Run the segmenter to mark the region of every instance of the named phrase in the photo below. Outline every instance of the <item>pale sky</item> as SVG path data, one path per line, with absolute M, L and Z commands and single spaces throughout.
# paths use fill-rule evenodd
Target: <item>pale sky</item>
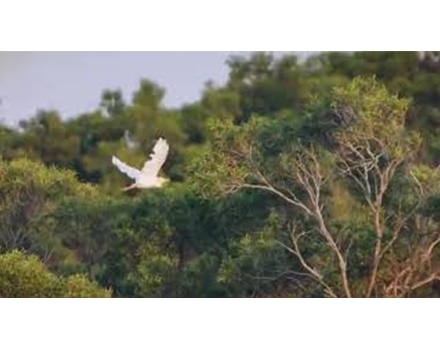
M 199 98 L 206 81 L 211 80 L 220 85 L 226 82 L 228 69 L 225 62 L 231 54 L 249 55 L 249 52 L 228 52 L 4 52 L 0 53 L 0 120 L 9 125 L 15 125 L 20 120 L 34 116 L 38 109 L 54 109 L 59 111 L 64 118 L 75 116 L 80 113 L 97 109 L 103 89 L 122 89 L 126 101 L 130 100 L 133 93 L 137 88 L 142 78 L 151 79 L 166 89 L 164 104 L 169 107 L 177 107 L 185 103 L 193 102 Z M 283 53 L 275 53 L 277 57 Z

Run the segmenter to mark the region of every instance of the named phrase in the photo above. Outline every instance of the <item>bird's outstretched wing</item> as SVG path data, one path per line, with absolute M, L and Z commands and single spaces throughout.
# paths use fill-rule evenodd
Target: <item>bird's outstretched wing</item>
M 141 172 L 137 169 L 133 168 L 119 160 L 117 157 L 113 156 L 112 159 L 112 164 L 116 166 L 119 170 L 120 171 L 125 174 L 129 177 L 135 180 L 137 179 Z
M 153 149 L 153 151 L 150 155 L 150 159 L 144 163 L 144 165 L 141 171 L 141 176 L 146 177 L 156 177 L 158 174 L 161 168 L 165 162 L 169 151 L 169 146 L 166 140 L 161 137 L 156 143 Z

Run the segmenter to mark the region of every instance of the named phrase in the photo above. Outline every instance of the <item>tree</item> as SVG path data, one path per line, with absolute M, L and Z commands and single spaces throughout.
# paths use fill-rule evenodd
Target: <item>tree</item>
M 246 296 L 260 297 L 263 296 L 281 294 L 285 296 L 296 296 L 300 295 L 303 285 L 299 282 L 298 277 L 291 267 L 292 260 L 288 253 L 277 241 L 277 237 L 282 226 L 283 220 L 274 210 L 265 222 L 265 227 L 256 232 L 250 232 L 238 238 L 231 241 L 226 255 L 222 260 L 217 275 L 217 282 L 227 291 L 226 295 L 247 297 Z M 299 283 L 294 284 L 290 281 L 296 281 Z
M 123 99 L 122 92 L 119 90 L 105 90 L 102 94 L 100 106 L 105 109 L 106 113 L 111 117 L 119 116 L 123 111 L 125 107 L 125 103 Z
M 133 297 L 258 296 L 438 296 L 439 211 L 440 109 L 440 85 L 438 53 L 390 52 L 323 53 L 303 61 L 291 55 L 278 58 L 266 53 L 257 53 L 247 57 L 233 57 L 228 61 L 229 79 L 223 87 L 207 83 L 201 99 L 193 104 L 174 109 L 163 107 L 164 89 L 151 80 L 142 80 L 131 99 L 125 100 L 119 90 L 105 90 L 97 109 L 66 120 L 56 111 L 41 111 L 18 130 L 0 127 L 0 250 L 5 253 L 17 248 L 38 256 L 51 271 L 67 276 L 80 272 L 112 289 L 115 296 Z M 119 189 L 128 179 L 115 170 L 111 163 L 113 153 L 140 169 L 157 137 L 165 137 L 172 147 L 163 172 L 174 181 L 162 190 L 121 194 Z M 78 294 L 82 294 L 85 277 L 70 277 L 62 283 L 76 285 Z M 128 148 L 123 135 L 128 129 L 138 148 Z
M 41 261 L 35 255 L 27 256 L 22 252 L 15 250 L 8 253 L 0 255 L 0 297 L 5 298 L 42 298 L 54 297 L 58 298 L 62 297 L 75 298 L 79 297 L 98 298 L 111 297 L 110 291 L 103 289 L 94 283 L 79 275 L 70 276 L 66 278 L 57 276 L 49 271 Z
M 90 196 L 94 195 L 94 189 L 89 185 L 77 183 L 74 172 L 49 168 L 40 163 L 24 159 L 18 159 L 10 162 L 0 161 L 0 243 L 2 251 L 17 249 L 24 249 L 39 255 L 45 262 L 61 260 L 65 252 L 53 229 L 53 222 L 49 217 L 65 197 L 74 196 Z
M 305 77 L 305 71 L 300 65 L 296 56 L 291 55 L 275 60 L 272 54 L 264 53 L 255 53 L 248 59 L 233 56 L 227 61 L 230 69 L 228 88 L 238 93 L 243 120 L 247 120 L 252 114 L 264 115 L 269 117 L 284 110 L 296 110 L 306 103 L 309 97 L 309 93 Z
M 39 160 L 43 162 L 47 165 L 54 165 L 66 167 L 72 167 L 72 161 L 79 155 L 80 141 L 78 136 L 63 123 L 59 114 L 54 111 L 43 111 L 38 112 L 35 117 L 28 121 L 21 121 L 20 125 L 24 132 L 19 136 L 19 144 L 21 149 L 26 151 L 26 155 L 33 160 Z
M 17 139 L 17 132 L 14 130 L 6 126 L 0 124 L 0 157 L 4 159 L 9 160 L 15 155 L 15 151 L 14 147 Z
M 440 80 L 438 74 L 432 74 L 439 70 L 438 53 L 432 52 L 425 52 L 422 56 L 417 52 L 358 52 L 350 53 L 332 52 L 321 54 L 316 57 L 309 58 L 305 66 L 313 64 L 315 69 L 307 83 L 311 84 L 318 77 L 318 86 L 326 85 L 325 81 L 348 78 L 352 79 L 357 76 L 364 76 L 375 75 L 378 80 L 385 84 L 390 91 L 412 99 L 413 103 L 407 115 L 407 126 L 418 131 L 424 134 L 423 147 L 418 155 L 423 161 L 428 161 L 432 164 L 438 164 L 440 149 L 438 142 L 438 126 L 440 122 L 440 106 L 438 102 L 440 94 Z
M 302 267 L 300 273 L 315 281 L 328 296 L 407 296 L 440 278 L 440 271 L 432 265 L 440 239 L 439 226 L 429 217 L 421 216 L 420 209 L 437 190 L 439 186 L 433 186 L 437 173 L 428 167 L 422 168 L 429 184 L 421 182 L 420 167 L 413 162 L 421 141 L 419 134 L 405 131 L 405 116 L 409 107 L 409 101 L 389 94 L 384 86 L 371 79 L 356 78 L 344 88 L 335 88 L 332 94 L 332 111 L 343 120 L 338 129 L 332 133 L 332 148 L 324 149 L 318 140 L 309 143 L 287 141 L 276 154 L 271 150 L 264 133 L 271 123 L 256 117 L 245 125 L 215 124 L 218 136 L 195 163 L 200 189 L 230 194 L 241 189 L 266 191 L 278 197 L 286 206 L 296 210 L 286 217 L 286 236 L 280 235 L 279 243 L 295 256 Z M 337 185 L 347 189 L 346 194 L 356 205 L 350 218 L 339 218 L 335 213 L 337 205 L 331 192 Z M 358 269 L 358 255 L 362 255 L 365 269 Z M 315 247 L 310 243 L 317 239 L 321 244 Z M 395 191 L 398 183 L 405 190 Z
M 61 202 L 51 216 L 54 221 L 54 230 L 61 241 L 63 246 L 73 252 L 75 256 L 81 264 L 90 279 L 99 279 L 104 268 L 103 257 L 108 251 L 112 243 L 113 233 L 125 218 L 124 214 L 127 210 L 128 205 L 125 201 L 118 199 L 114 199 L 101 195 L 82 197 L 78 196 L 67 198 Z

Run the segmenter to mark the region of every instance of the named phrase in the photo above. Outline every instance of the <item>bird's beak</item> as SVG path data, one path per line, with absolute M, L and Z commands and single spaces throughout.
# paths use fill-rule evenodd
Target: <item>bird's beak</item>
M 124 193 L 125 192 L 130 190 L 134 188 L 135 186 L 135 184 L 131 184 L 133 185 L 130 185 L 121 189 Z

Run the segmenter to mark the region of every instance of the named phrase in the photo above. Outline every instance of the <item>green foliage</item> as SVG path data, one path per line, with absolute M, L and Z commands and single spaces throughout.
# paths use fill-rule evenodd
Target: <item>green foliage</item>
M 56 211 L 52 214 L 52 218 L 55 222 L 55 230 L 64 247 L 75 252 L 75 263 L 63 263 L 58 266 L 59 271 L 69 270 L 87 272 L 88 276 L 96 279 L 101 273 L 103 268 L 101 259 L 108 250 L 111 243 L 111 234 L 125 217 L 124 216 L 125 209 L 127 205 L 121 201 L 103 196 L 98 196 L 85 198 L 77 197 L 66 198 L 58 207 Z
M 129 283 L 133 286 L 135 295 L 142 297 L 152 297 L 166 294 L 166 290 L 175 278 L 177 271 L 178 259 L 177 255 L 172 252 L 163 253 L 155 247 L 151 245 L 145 245 L 140 254 L 140 260 L 135 271 L 128 276 Z
M 53 111 L 40 111 L 35 118 L 28 121 L 21 122 L 21 127 L 25 132 L 19 136 L 18 143 L 25 152 L 27 156 L 35 160 L 39 159 L 48 165 L 54 165 L 66 167 L 70 167 L 72 160 L 79 156 L 80 146 L 80 140 L 73 130 L 66 127 L 57 113 Z
M 89 281 L 82 276 L 71 276 L 67 278 L 61 278 L 50 272 L 44 264 L 35 256 L 27 256 L 21 252 L 15 250 L 9 253 L 0 255 L 0 297 L 7 298 L 16 297 L 20 298 L 59 297 L 92 297 L 97 298 L 110 297 L 110 292 L 97 286 L 95 283 Z
M 81 275 L 73 275 L 66 278 L 62 279 L 61 283 L 63 292 L 62 291 L 61 297 L 68 298 L 107 298 L 111 297 L 111 292 L 97 285 L 97 283 L 89 281 L 87 278 Z
M 27 257 L 22 253 L 18 251 L 12 251 L 11 253 L 0 255 L 0 293 L 1 297 L 55 297 L 61 294 L 61 288 L 57 277 L 48 271 L 46 267 L 42 264 L 36 256 Z
M 306 102 L 309 96 L 308 86 L 304 77 L 304 71 L 298 63 L 298 59 L 294 56 L 285 56 L 279 60 L 275 60 L 273 55 L 264 53 L 257 53 L 249 59 L 245 59 L 240 57 L 232 57 L 228 62 L 230 69 L 230 80 L 229 85 L 233 91 L 238 91 L 240 98 L 240 105 L 242 112 L 242 120 L 246 120 L 254 114 L 271 116 L 272 114 L 286 109 L 291 110 L 298 109 L 300 105 Z
M 113 90 L 105 90 L 102 94 L 101 102 L 100 106 L 104 108 L 109 116 L 114 117 L 119 115 L 124 112 L 123 111 L 125 107 L 125 103 L 122 94 L 123 93 L 119 90 L 111 91 Z
M 232 120 L 228 119 L 223 120 L 211 119 L 209 125 L 214 136 L 208 146 L 202 149 L 189 165 L 189 170 L 193 175 L 191 180 L 196 188 L 204 195 L 217 194 L 221 194 L 229 191 L 233 192 L 237 188 L 246 181 L 249 175 L 249 169 L 252 165 L 253 157 L 257 156 L 258 148 L 254 146 L 254 140 L 269 122 L 263 118 L 254 117 L 247 123 L 238 125 L 234 124 Z
M 396 228 L 401 226 L 402 233 L 394 246 L 385 254 L 378 274 L 380 281 L 387 281 L 411 260 L 413 275 L 427 277 L 430 269 L 419 255 L 408 254 L 426 251 L 439 224 L 439 175 L 436 167 L 440 161 L 440 66 L 430 53 L 422 60 L 413 52 L 320 53 L 303 61 L 292 55 L 276 58 L 268 53 L 257 53 L 247 57 L 231 57 L 228 62 L 229 78 L 224 86 L 207 83 L 200 101 L 175 109 L 163 107 L 165 90 L 153 81 L 142 79 L 132 98 L 126 99 L 119 90 L 105 90 L 96 109 L 65 121 L 56 111 L 39 111 L 32 119 L 21 122 L 20 130 L 0 126 L 0 250 L 0 296 L 95 297 L 111 296 L 100 285 L 109 287 L 115 297 L 135 297 L 324 296 L 328 294 L 324 285 L 311 276 L 291 250 L 296 237 L 301 245 L 301 253 L 334 288 L 335 294 L 343 294 L 338 260 L 322 233 L 328 230 L 347 258 L 348 275 L 354 295 L 365 295 L 372 269 L 378 222 L 383 226 L 383 247 L 393 241 Z M 133 166 L 141 168 L 157 137 L 165 137 L 172 148 L 162 172 L 173 181 L 163 189 L 121 194 L 118 188 L 130 181 L 111 166 L 111 156 L 116 155 Z M 381 182 L 380 174 L 390 168 L 379 211 L 372 212 Z M 127 129 L 138 146 L 131 150 L 123 139 Z M 366 177 L 370 194 L 367 199 L 358 182 Z M 316 213 L 315 187 L 319 187 L 320 218 Z M 435 295 L 435 284 L 431 283 L 423 290 L 424 295 Z M 352 168 L 352 174 L 343 168 L 343 159 Z M 302 233 L 299 239 L 292 230 L 293 226 Z
M 413 173 L 413 182 L 408 176 L 408 166 L 417 154 L 422 139 L 417 132 L 407 132 L 405 119 L 409 109 L 409 100 L 390 94 L 385 86 L 373 78 L 356 78 L 348 84 L 335 87 L 330 94 L 330 110 L 338 120 L 327 140 L 308 138 L 302 141 L 301 137 L 308 126 L 306 118 L 290 124 L 284 115 L 270 119 L 253 116 L 244 123 L 236 123 L 233 118 L 214 119 L 210 122 L 213 130 L 206 148 L 193 163 L 194 183 L 204 196 L 220 193 L 229 194 L 241 189 L 262 190 L 273 194 L 280 202 L 281 211 L 286 211 L 290 205 L 300 213 L 288 213 L 296 229 L 300 228 L 304 233 L 291 232 L 294 248 L 289 248 L 290 242 L 281 244 L 298 259 L 305 274 L 319 282 L 332 295 L 344 294 L 351 295 L 349 284 L 354 292 L 362 294 L 372 282 L 373 287 L 379 277 L 383 284 L 390 283 L 392 264 L 400 264 L 396 260 L 405 259 L 403 252 L 416 242 L 412 239 L 398 239 L 403 227 L 402 222 L 414 219 L 416 210 L 425 199 L 427 183 L 422 184 Z M 246 235 L 229 246 L 228 251 L 235 254 L 223 261 L 219 270 L 219 281 L 226 283 L 236 280 L 244 283 L 233 293 L 260 294 L 258 283 L 259 279 L 272 281 L 271 288 L 275 285 L 276 278 L 263 268 L 260 261 L 271 258 L 275 240 L 283 229 L 278 227 L 272 239 L 266 240 L 254 235 Z M 352 214 L 341 213 L 341 192 L 351 203 Z M 384 264 L 377 276 L 376 266 L 370 278 L 371 266 L 383 258 Z M 310 240 L 311 234 L 319 232 L 324 239 L 317 245 Z M 423 228 L 428 230 L 426 239 L 436 246 L 437 242 L 430 228 Z M 353 248 L 357 252 L 344 257 L 340 250 Z M 425 274 L 423 257 L 419 266 L 410 269 L 420 269 L 420 275 Z M 300 240 L 307 248 L 299 248 L 298 241 L 306 232 L 312 232 Z M 336 183 L 343 190 L 336 193 L 333 187 Z M 421 168 L 415 168 L 415 172 L 423 179 Z M 353 265 L 348 276 L 346 269 L 347 264 Z M 385 256 L 391 246 L 397 250 Z M 288 261 L 281 264 L 287 272 Z M 351 182 L 360 193 L 350 188 Z M 369 260 L 376 250 L 374 261 Z M 324 279 L 335 286 L 330 288 Z M 397 192 L 398 185 L 404 188 Z M 382 252 L 382 240 L 385 247 Z
M 25 159 L 20 159 L 9 162 L 0 161 L 0 244 L 3 251 L 13 249 L 26 249 L 48 260 L 51 255 L 53 259 L 61 258 L 64 253 L 59 241 L 52 230 L 53 222 L 48 219 L 50 215 L 55 209 L 58 203 L 65 197 L 74 196 L 82 197 L 91 196 L 95 193 L 93 188 L 89 185 L 78 183 L 73 172 L 48 168 L 41 164 Z
M 390 96 L 385 86 L 379 83 L 374 79 L 367 79 L 355 78 L 352 83 L 347 86 L 335 88 L 332 97 L 333 101 L 332 106 L 346 127 L 335 135 L 339 142 L 346 143 L 356 146 L 363 142 L 374 141 L 391 157 L 398 159 L 403 159 L 408 157 L 412 153 L 416 153 L 421 140 L 418 134 L 405 135 L 405 119 L 409 106 L 409 100 L 395 96 Z
M 228 290 L 231 295 L 248 296 L 246 295 L 261 296 L 272 293 L 285 283 L 288 278 L 292 277 L 291 271 L 286 267 L 289 266 L 289 259 L 286 250 L 278 243 L 277 238 L 282 226 L 278 218 L 272 215 L 268 220 L 267 226 L 260 232 L 245 235 L 238 240 L 231 242 L 228 255 L 222 261 L 218 274 L 218 281 Z
M 433 169 L 433 168 L 423 164 L 418 164 L 420 165 L 413 166 L 411 170 L 411 174 L 419 186 L 426 191 L 429 191 L 429 195 L 438 195 L 440 192 L 440 168 Z

